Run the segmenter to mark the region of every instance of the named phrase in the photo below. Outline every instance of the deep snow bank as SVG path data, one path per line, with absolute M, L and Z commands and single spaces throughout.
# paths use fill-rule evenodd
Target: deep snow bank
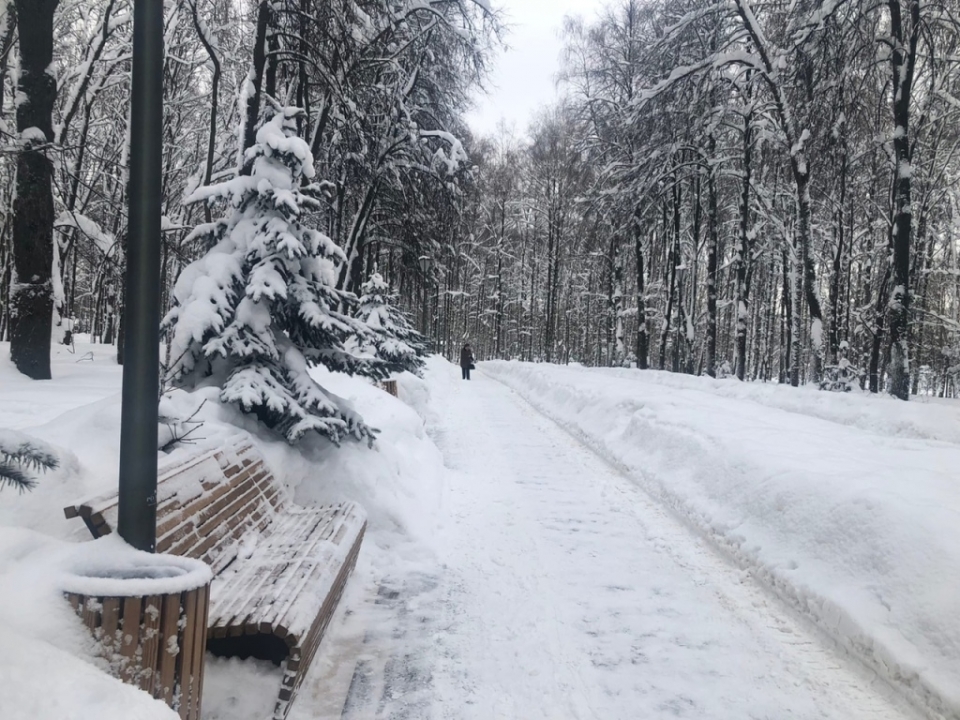
M 957 407 L 949 404 L 903 404 L 879 398 L 853 397 L 647 372 L 590 370 L 581 368 L 490 361 L 481 366 L 612 461 L 624 467 L 651 494 L 668 504 L 783 596 L 814 619 L 843 644 L 931 708 L 950 717 L 960 717 L 960 543 L 960 447 L 950 442 L 957 435 Z

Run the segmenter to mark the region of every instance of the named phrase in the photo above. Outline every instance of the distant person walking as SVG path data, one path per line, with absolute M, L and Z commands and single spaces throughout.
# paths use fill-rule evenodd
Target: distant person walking
M 474 361 L 475 363 L 473 352 L 470 344 L 468 343 L 463 346 L 460 355 L 460 364 L 462 371 L 462 378 L 465 380 L 470 380 L 470 371 L 475 368 Z

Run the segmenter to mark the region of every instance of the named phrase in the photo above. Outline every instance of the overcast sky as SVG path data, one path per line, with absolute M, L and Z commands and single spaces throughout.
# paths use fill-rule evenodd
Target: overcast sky
M 496 8 L 503 8 L 509 29 L 506 40 L 509 49 L 497 56 L 490 81 L 491 93 L 487 96 L 478 96 L 476 109 L 468 116 L 473 130 L 483 134 L 491 134 L 501 119 L 514 126 L 518 134 L 524 134 L 537 108 L 550 102 L 555 98 L 555 76 L 559 69 L 559 57 L 562 47 L 560 35 L 564 15 L 579 15 L 589 20 L 595 16 L 605 0 L 492 0 L 491 4 Z

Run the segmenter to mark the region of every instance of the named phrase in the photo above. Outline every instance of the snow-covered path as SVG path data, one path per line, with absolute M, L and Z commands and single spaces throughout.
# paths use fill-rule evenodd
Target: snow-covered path
M 732 566 L 627 479 L 499 383 L 478 372 L 473 382 L 461 383 L 457 368 L 432 373 L 430 380 L 436 419 L 430 429 L 447 465 L 436 545 L 437 563 L 391 577 L 356 616 L 361 624 L 379 614 L 379 628 L 367 627 L 343 716 L 347 718 L 669 718 L 903 718 L 916 716 L 878 678 L 826 645 L 823 638 Z

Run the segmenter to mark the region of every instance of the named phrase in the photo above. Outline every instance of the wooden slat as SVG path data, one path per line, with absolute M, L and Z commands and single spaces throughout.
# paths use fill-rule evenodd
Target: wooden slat
M 179 498 L 175 493 L 169 497 L 164 497 L 160 493 L 160 486 L 158 480 L 158 496 L 157 515 L 158 519 L 164 519 L 169 515 L 175 512 L 183 506 Z M 105 511 L 103 512 L 106 514 L 112 514 Z
M 86 598 L 83 602 L 82 613 L 81 617 L 85 626 L 92 631 L 96 629 L 100 624 L 99 601 L 94 598 Z
M 196 542 L 196 526 L 191 517 L 179 525 L 175 531 L 162 538 L 158 538 L 156 545 L 157 552 L 166 553 L 172 548 L 182 545 L 189 547 L 189 543 Z M 180 552 L 172 554 L 183 555 L 187 555 L 187 553 Z
M 216 510 L 216 514 L 201 519 L 199 534 L 206 536 L 216 529 L 221 523 L 237 516 L 243 517 L 243 510 L 249 505 L 255 502 L 258 496 L 258 490 L 254 487 L 249 488 L 244 485 L 243 493 L 238 496 L 231 495 L 226 498 L 229 502 Z
M 274 563 L 268 567 L 260 564 L 248 564 L 241 570 L 231 577 L 229 591 L 224 593 L 230 600 L 213 611 L 217 619 L 218 624 L 229 627 L 267 619 L 257 612 L 258 606 L 274 597 L 277 583 L 285 574 L 290 572 L 292 561 Z
M 241 481 L 240 479 L 235 481 L 225 482 L 219 483 L 192 500 L 183 507 L 182 514 L 186 516 L 203 514 L 210 504 L 218 500 L 226 494 L 236 490 Z
M 122 623 L 122 636 L 120 653 L 124 660 L 122 679 L 132 685 L 140 664 L 137 657 L 136 652 L 140 644 L 141 618 L 142 606 L 140 597 L 131 597 L 124 599 Z
M 197 525 L 205 525 L 212 519 L 218 516 L 223 509 L 230 506 L 250 491 L 249 480 L 249 473 L 243 472 L 224 484 L 211 491 L 211 500 L 193 514 L 197 517 Z
M 148 596 L 143 603 L 143 623 L 142 630 L 143 644 L 142 661 L 143 669 L 140 680 L 140 688 L 153 695 L 157 681 L 156 672 L 160 640 L 162 601 L 161 596 Z
M 224 625 L 234 625 L 242 622 L 247 629 L 255 622 L 259 625 L 265 622 L 274 626 L 281 621 L 290 609 L 321 591 L 313 577 L 322 578 L 329 575 L 328 565 L 332 559 L 332 547 L 323 547 L 333 529 L 327 521 L 331 511 L 326 510 L 319 514 L 313 514 L 313 522 L 308 525 L 301 518 L 310 517 L 311 513 L 285 518 L 268 542 L 271 550 L 265 552 L 270 555 L 284 557 L 293 549 L 298 558 L 282 567 L 274 565 L 268 578 L 264 577 L 263 572 L 250 567 L 231 576 L 229 587 L 223 588 L 224 594 L 231 599 L 212 611 L 213 621 Z M 266 593 L 261 588 L 265 583 L 270 589 L 270 597 L 282 597 L 284 602 L 262 606 L 270 614 L 258 616 L 258 604 L 249 599 L 250 594 L 256 595 L 259 603 L 264 602 Z M 306 592 L 306 587 L 315 587 L 316 591 Z M 296 634 L 304 633 L 308 628 L 300 628 Z M 336 529 L 341 523 L 334 523 Z M 342 512 L 338 520 L 343 520 Z
M 184 518 L 188 515 L 183 506 L 180 506 L 178 502 L 175 509 L 170 509 L 161 515 L 158 511 L 157 520 L 156 536 L 158 539 L 163 538 L 169 533 L 177 528 L 180 524 L 184 522 Z
M 209 565 L 215 574 L 219 574 L 225 566 L 234 556 L 221 543 L 222 538 L 215 534 L 211 534 L 205 538 L 198 544 L 192 548 L 190 557 L 197 559 L 201 559 Z
M 119 598 L 113 597 L 103 599 L 102 608 L 102 624 L 101 624 L 103 635 L 101 641 L 107 649 L 113 652 L 119 651 L 120 645 L 118 634 L 119 628 L 121 602 Z
M 172 702 L 174 689 L 174 682 L 177 656 L 169 652 L 170 638 L 177 640 L 179 633 L 180 606 L 179 597 L 171 596 L 163 596 L 163 602 L 161 624 L 158 671 L 159 675 L 159 687 L 154 687 L 154 696 L 163 699 L 169 706 Z
M 319 579 L 322 586 L 325 577 L 329 575 L 328 570 L 332 554 L 331 549 L 324 547 L 322 551 L 323 555 L 313 562 L 299 562 L 293 571 L 287 572 L 283 579 L 283 583 L 277 590 L 278 602 L 271 605 L 265 618 L 275 625 L 289 625 L 291 631 L 302 637 L 308 631 L 310 627 L 299 627 L 292 624 L 289 619 L 293 615 L 292 610 L 301 603 L 305 601 L 315 603 L 321 599 L 322 595 L 313 591 L 318 589 L 310 586 L 317 584 L 310 581 L 315 578 Z M 320 570 L 319 575 L 315 574 L 316 570 Z M 312 592 L 306 592 L 309 587 Z
M 355 567 L 363 537 L 365 528 L 365 522 L 338 573 L 337 577 L 318 614 L 310 633 L 304 643 L 302 649 L 304 668 L 309 667 L 318 648 L 321 640 L 332 618 L 346 585 L 347 580 Z M 299 673 L 294 692 L 302 682 L 304 673 Z
M 197 590 L 197 621 L 193 628 L 193 642 L 195 649 L 193 657 L 193 662 L 189 669 L 189 673 L 191 680 L 191 708 L 186 720 L 199 720 L 201 708 L 204 668 L 204 659 L 207 631 L 207 619 L 209 604 L 209 595 L 207 585 Z
M 215 611 L 211 610 L 211 623 L 226 629 L 226 635 L 242 635 L 242 628 L 255 612 L 257 606 L 267 598 L 266 588 L 271 587 L 274 581 L 280 577 L 288 564 L 278 563 L 271 568 L 257 565 L 248 565 L 240 575 L 241 582 L 231 582 L 231 592 L 225 594 L 231 599 Z
M 193 700 L 192 674 L 195 654 L 205 650 L 197 648 L 193 631 L 197 623 L 197 604 L 199 591 L 195 589 L 183 594 L 185 622 L 183 630 L 180 634 L 180 652 L 177 658 L 178 671 L 177 675 L 180 679 L 179 713 L 182 720 L 188 720 Z

